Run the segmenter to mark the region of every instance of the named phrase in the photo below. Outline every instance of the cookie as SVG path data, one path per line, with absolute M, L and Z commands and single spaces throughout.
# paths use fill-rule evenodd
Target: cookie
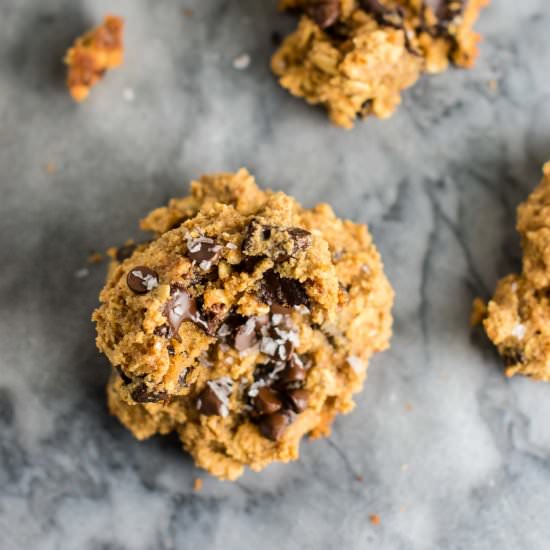
M 109 409 L 140 439 L 160 433 L 176 432 L 198 466 L 223 479 L 236 479 L 247 466 L 257 471 L 274 461 L 296 460 L 301 437 L 327 435 L 334 416 L 353 410 L 353 394 L 362 389 L 369 359 L 375 352 L 387 349 L 391 333 L 393 291 L 383 271 L 383 265 L 366 227 L 339 219 L 326 203 L 307 210 L 285 193 L 259 190 L 250 174 L 243 169 L 236 173 L 205 176 L 192 183 L 190 196 L 171 200 L 168 206 L 154 210 L 141 223 L 142 228 L 153 233 L 152 241 L 123 247 L 113 258 L 105 286 L 100 295 L 101 304 L 93 316 L 97 329 L 97 345 L 114 367 L 108 386 Z
M 541 182 L 524 203 L 518 207 L 517 231 L 520 233 L 523 253 L 521 274 L 511 274 L 499 281 L 494 295 L 487 305 L 483 325 L 490 340 L 494 343 L 503 359 L 507 377 L 519 374 L 546 381 L 550 380 L 550 162 L 543 168 L 544 176 Z
M 471 67 L 477 55 L 477 44 L 480 37 L 471 29 L 487 0 L 283 0 L 280 7 L 302 13 L 297 30 L 286 38 L 272 58 L 272 69 L 279 78 L 280 85 L 309 103 L 324 105 L 333 123 L 346 128 L 352 127 L 356 118 L 371 115 L 381 118 L 388 118 L 401 102 L 400 91 L 414 84 L 422 73 L 439 73 L 446 69 L 450 62 L 461 67 Z
M 73 99 L 78 102 L 84 101 L 88 97 L 91 88 L 101 80 L 106 70 L 118 67 L 123 61 L 123 21 L 119 16 L 107 15 L 102 24 L 89 31 L 81 37 L 77 38 L 74 44 L 68 51 L 65 57 L 65 62 L 68 67 L 67 86 Z

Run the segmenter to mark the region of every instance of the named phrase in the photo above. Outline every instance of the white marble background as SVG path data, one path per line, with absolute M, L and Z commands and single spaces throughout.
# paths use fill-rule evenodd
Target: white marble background
M 550 5 L 547 0 L 493 0 L 478 26 L 486 35 L 477 69 L 424 78 L 405 95 L 403 106 L 391 120 L 361 122 L 351 133 L 330 126 L 322 113 L 293 98 L 277 86 L 268 69 L 272 32 L 291 29 L 294 19 L 275 13 L 272 1 L 248 0 L 85 0 L 0 0 L 0 549 L 113 550 L 223 549 L 544 550 L 550 548 L 550 386 L 523 379 L 505 380 L 496 355 L 480 335 L 470 335 L 468 317 L 472 297 L 491 293 L 497 279 L 518 266 L 519 250 L 513 210 L 538 181 L 542 162 L 550 157 Z M 299 463 L 272 466 L 260 474 L 246 474 L 237 484 L 221 483 L 197 470 L 171 439 L 136 442 L 106 411 L 103 394 L 108 365 L 95 351 L 90 317 L 104 274 L 104 266 L 86 266 L 87 254 L 137 235 L 136 219 L 171 196 L 185 193 L 187 181 L 205 171 L 234 169 L 246 164 L 262 184 L 291 192 L 309 206 L 320 200 L 331 202 L 339 214 L 371 225 L 397 294 L 393 348 L 373 361 L 369 380 L 353 415 L 337 420 L 331 440 L 304 443 Z M 127 17 L 127 60 L 82 106 L 73 105 L 63 88 L 62 52 L 74 37 L 109 9 Z M 245 71 L 233 69 L 232 60 L 246 51 L 252 60 Z M 194 478 L 205 480 L 201 493 L 191 491 Z M 371 525 L 369 514 L 380 514 L 381 525 Z M 183 7 L 194 9 L 193 18 L 182 15 Z

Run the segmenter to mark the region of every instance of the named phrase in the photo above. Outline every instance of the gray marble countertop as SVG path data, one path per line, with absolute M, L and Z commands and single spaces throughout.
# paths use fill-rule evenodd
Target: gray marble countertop
M 470 304 L 475 295 L 489 296 L 499 277 L 518 267 L 519 251 L 514 209 L 539 180 L 542 163 L 550 157 L 550 6 L 547 0 L 493 0 L 478 26 L 486 36 L 477 68 L 470 72 L 456 70 L 423 79 L 404 95 L 403 106 L 391 120 L 361 122 L 351 133 L 330 126 L 322 113 L 279 89 L 268 68 L 272 31 L 287 32 L 295 21 L 274 11 L 273 2 L 256 0 L 120 0 L 115 3 L 104 0 L 0 0 L 0 14 L 0 544 L 1 549 L 157 550 L 184 549 L 505 550 L 550 548 L 550 386 L 519 378 L 507 381 L 491 346 L 467 327 Z M 259 474 L 248 473 L 235 484 L 219 482 L 196 469 L 173 440 L 156 438 L 140 444 L 107 413 L 103 396 L 108 364 L 96 351 L 90 316 L 103 280 L 105 265 L 86 265 L 87 254 L 138 235 L 136 219 L 171 196 L 184 194 L 189 180 L 206 171 L 233 170 L 247 165 L 261 184 L 290 192 L 309 206 L 320 200 L 331 202 L 339 215 L 370 224 L 397 295 L 392 349 L 373 360 L 369 380 L 353 414 L 337 419 L 331 439 L 304 443 L 299 463 L 272 466 Z M 71 40 L 110 9 L 127 17 L 127 60 L 80 107 L 72 103 L 63 87 L 64 70 L 59 61 Z M 251 56 L 250 67 L 238 72 L 231 61 L 244 52 Z M 191 491 L 196 476 L 205 480 L 202 492 Z M 380 514 L 381 524 L 372 525 L 368 515 Z M 183 16 L 182 8 L 193 8 L 193 17 Z

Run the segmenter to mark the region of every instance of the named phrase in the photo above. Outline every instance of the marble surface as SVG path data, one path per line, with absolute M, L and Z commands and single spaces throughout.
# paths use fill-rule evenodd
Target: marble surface
M 391 120 L 361 122 L 351 133 L 330 126 L 321 111 L 292 98 L 277 86 L 268 69 L 272 31 L 285 32 L 295 24 L 291 17 L 276 14 L 270 1 L 85 0 L 4 0 L 0 1 L 0 539 L 1 550 L 24 549 L 140 550 L 199 549 L 362 549 L 543 550 L 550 546 L 550 385 L 503 377 L 498 359 L 485 340 L 468 329 L 469 304 L 476 295 L 488 296 L 499 277 L 518 267 L 519 249 L 513 210 L 538 181 L 542 162 L 550 157 L 550 74 L 548 67 L 550 8 L 547 0 L 494 0 L 478 25 L 486 37 L 477 69 L 424 78 L 405 95 L 403 106 Z M 336 422 L 332 439 L 303 444 L 300 462 L 246 475 L 235 484 L 222 483 L 198 471 L 170 438 L 137 442 L 106 412 L 103 387 L 108 373 L 106 361 L 95 351 L 90 315 L 104 276 L 104 265 L 86 265 L 87 254 L 137 235 L 136 219 L 171 196 L 185 193 L 188 180 L 208 170 L 234 170 L 243 164 L 252 169 L 260 184 L 291 192 L 309 206 L 320 200 L 332 202 L 339 214 L 371 225 L 396 293 L 394 346 L 373 361 L 369 379 L 353 414 Z M 63 88 L 62 52 L 74 37 L 110 9 L 127 17 L 127 63 L 95 90 L 87 104 L 74 106 Z M 243 72 L 232 67 L 233 59 L 246 51 L 252 61 Z M 192 492 L 194 478 L 205 480 L 202 492 Z M 370 523 L 370 514 L 380 514 L 380 525 Z M 194 9 L 193 18 L 182 14 L 183 7 Z

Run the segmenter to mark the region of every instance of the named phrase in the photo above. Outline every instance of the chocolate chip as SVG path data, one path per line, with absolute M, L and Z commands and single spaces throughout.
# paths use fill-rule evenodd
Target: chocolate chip
M 254 406 L 258 413 L 263 414 L 271 414 L 276 412 L 280 410 L 282 406 L 282 403 L 278 396 L 276 392 L 271 389 L 267 387 L 263 387 L 259 389 L 257 396 L 254 399 Z
M 281 411 L 262 417 L 259 426 L 260 431 L 263 436 L 273 441 L 278 441 L 281 439 L 292 420 L 292 414 L 288 411 Z
M 155 403 L 160 401 L 164 401 L 168 399 L 168 395 L 165 391 L 155 392 L 150 392 L 145 384 L 142 384 L 137 387 L 131 392 L 131 396 L 134 401 L 138 403 Z
M 217 303 L 206 309 L 201 306 L 199 308 L 200 312 L 200 316 L 206 324 L 206 333 L 211 336 L 215 336 L 220 326 L 224 321 L 227 315 L 226 306 L 221 303 Z
M 121 366 L 117 365 L 116 367 L 115 365 L 115 370 L 125 385 L 129 384 L 132 380 L 130 377 L 125 374 Z
M 234 267 L 235 271 L 240 273 L 244 272 L 250 274 L 252 274 L 257 266 L 265 257 L 263 256 L 245 256 L 241 262 Z
M 271 305 L 270 310 L 272 314 L 286 315 L 290 315 L 293 311 L 292 308 L 284 306 L 275 303 Z
M 308 305 L 308 299 L 307 294 L 301 283 L 293 279 L 280 277 L 274 270 L 265 271 L 260 287 L 260 296 L 263 301 L 269 304 L 276 304 L 293 307 L 301 304 Z
M 280 379 L 283 384 L 288 385 L 294 385 L 297 383 L 301 383 L 305 380 L 306 376 L 306 369 L 301 365 L 296 362 L 292 362 L 283 372 Z
M 505 348 L 501 353 L 503 359 L 506 366 L 510 366 L 518 364 L 525 362 L 525 356 L 522 350 L 515 348 Z
M 169 344 L 166 348 L 169 356 L 174 356 L 175 354 L 175 350 L 173 346 L 174 345 Z
M 171 290 L 171 297 L 165 305 L 163 312 L 168 321 L 169 329 L 169 336 L 173 337 L 177 337 L 180 326 L 186 320 L 190 320 L 207 330 L 208 325 L 201 317 L 198 312 L 195 299 L 191 295 L 183 286 L 176 284 L 172 284 L 170 288 Z
M 309 391 L 302 389 L 295 389 L 287 392 L 286 396 L 289 403 L 291 407 L 296 413 L 300 413 L 304 411 L 307 407 L 308 402 L 309 398 Z
M 200 268 L 206 271 L 212 267 L 212 265 L 219 261 L 221 254 L 222 246 L 217 244 L 214 240 L 208 237 L 201 236 L 196 238 L 188 238 L 187 244 L 188 250 L 187 254 L 190 259 L 198 264 Z
M 312 242 L 312 237 L 311 233 L 303 229 L 295 227 L 288 230 L 289 235 L 293 241 L 294 249 L 293 254 L 303 251 L 310 247 Z
M 220 416 L 222 412 L 222 402 L 210 386 L 206 386 L 206 387 L 201 393 L 197 401 L 197 408 L 200 413 L 209 416 L 215 415 Z
M 257 243 L 269 239 L 271 235 L 271 227 L 263 224 L 254 218 L 246 228 L 241 246 L 242 253 L 249 256 L 256 256 L 257 248 Z
M 129 271 L 127 277 L 127 285 L 135 294 L 144 294 L 152 290 L 158 286 L 159 282 L 159 276 L 155 271 L 145 266 L 136 266 Z
M 216 380 L 208 381 L 206 386 L 197 399 L 197 410 L 202 414 L 209 416 L 215 415 L 224 417 L 228 415 L 229 411 L 229 395 L 232 391 L 233 381 L 228 377 L 223 377 Z
M 138 245 L 132 243 L 131 244 L 124 245 L 116 249 L 115 257 L 118 262 L 121 262 L 131 257 Z
M 153 334 L 157 336 L 164 337 L 166 338 L 171 337 L 172 333 L 170 328 L 168 324 L 163 324 L 163 325 L 155 327 L 154 331 L 153 329 Z
M 340 13 L 340 0 L 317 0 L 309 4 L 305 10 L 307 15 L 312 19 L 323 29 L 328 28 L 338 21 Z
M 258 341 L 256 333 L 256 320 L 253 318 L 249 318 L 244 325 L 242 325 L 236 330 L 234 338 L 234 347 L 239 351 L 244 351 L 249 349 L 253 347 Z

